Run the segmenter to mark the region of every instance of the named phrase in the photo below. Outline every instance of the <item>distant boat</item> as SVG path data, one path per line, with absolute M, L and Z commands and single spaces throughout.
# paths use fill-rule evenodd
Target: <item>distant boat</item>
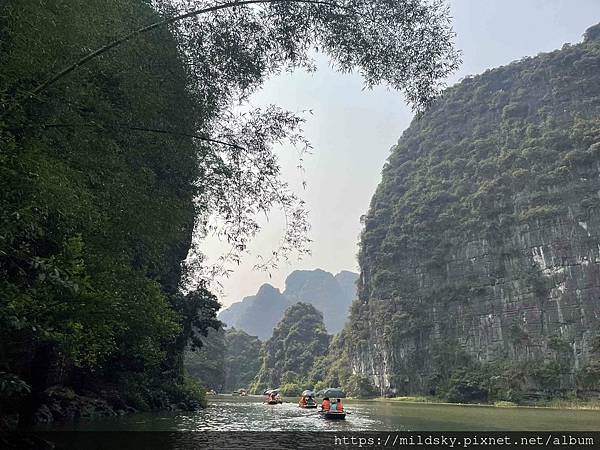
M 268 398 L 266 399 L 264 403 L 272 405 L 276 404 L 280 404 L 283 403 L 283 402 L 279 394 L 280 390 L 278 389 L 268 389 L 264 391 L 264 395 L 267 395 Z

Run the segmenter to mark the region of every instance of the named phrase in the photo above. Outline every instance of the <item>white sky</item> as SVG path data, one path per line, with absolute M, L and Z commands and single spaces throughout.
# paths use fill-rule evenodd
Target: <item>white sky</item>
M 223 286 L 220 301 L 226 306 L 256 292 L 259 286 L 267 282 L 283 290 L 285 277 L 293 270 L 321 268 L 335 274 L 341 270 L 358 271 L 356 257 L 361 215 L 367 212 L 370 200 L 380 179 L 380 173 L 389 151 L 412 120 L 412 113 L 400 93 L 380 87 L 370 91 L 364 90 L 360 76 L 339 74 L 330 68 L 325 56 L 317 60 L 318 71 L 310 74 L 300 71 L 271 78 L 252 99 L 253 106 L 276 104 L 292 111 L 312 110 L 304 129 L 314 148 L 313 154 L 305 158 L 303 175 L 296 168 L 298 162 L 295 150 L 283 148 L 278 151 L 285 180 L 306 200 L 311 222 L 312 254 L 299 261 L 294 258 L 269 274 L 250 270 L 256 261 L 256 254 L 269 255 L 281 238 L 282 226 L 280 214 L 274 213 L 267 225 L 251 246 L 251 252 L 228 278 L 219 280 Z M 559 48 L 566 42 L 579 42 L 585 29 L 600 21 L 600 0 L 450 0 L 457 46 L 462 52 L 463 66 L 447 81 L 451 84 L 464 77 L 529 56 Z M 213 238 L 207 238 L 202 247 L 210 262 L 225 252 L 226 247 Z M 301 187 L 303 179 L 308 183 L 305 191 Z

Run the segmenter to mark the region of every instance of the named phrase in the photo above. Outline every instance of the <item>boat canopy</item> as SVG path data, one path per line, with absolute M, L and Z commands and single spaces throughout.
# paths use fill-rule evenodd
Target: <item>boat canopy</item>
M 322 397 L 327 397 L 344 398 L 345 396 L 345 392 L 339 388 L 326 388 L 328 389 L 324 389 L 317 392 L 317 396 Z

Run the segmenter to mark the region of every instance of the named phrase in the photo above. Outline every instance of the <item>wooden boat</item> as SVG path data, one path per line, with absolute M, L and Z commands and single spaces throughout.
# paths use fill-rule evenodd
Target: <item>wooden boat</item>
M 327 411 L 319 410 L 319 414 L 324 418 L 330 420 L 345 420 L 346 414 L 346 412 L 331 411 Z
M 281 400 L 267 400 L 269 401 L 265 401 L 265 403 L 271 405 L 281 404 L 284 402 Z
M 299 407 L 307 409 L 315 409 L 317 408 L 317 404 L 315 403 L 311 403 L 313 404 L 307 404 L 305 405 L 299 404 Z

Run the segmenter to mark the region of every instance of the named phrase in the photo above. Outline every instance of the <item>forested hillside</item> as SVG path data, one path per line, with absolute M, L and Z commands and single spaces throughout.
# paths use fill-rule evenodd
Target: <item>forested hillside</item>
M 265 389 L 281 387 L 283 395 L 299 395 L 302 390 L 314 362 L 325 356 L 330 340 L 323 323 L 323 315 L 311 305 L 307 303 L 296 303 L 288 308 L 281 320 L 274 329 L 272 337 L 263 345 L 261 353 L 262 364 L 250 389 L 255 393 L 262 393 Z
M 205 387 L 220 393 L 228 393 L 240 389 L 247 389 L 259 370 L 261 362 L 260 355 L 262 343 L 256 336 L 249 335 L 243 331 L 233 328 L 225 330 L 221 329 L 217 331 L 210 329 L 207 336 L 201 338 L 203 345 L 199 348 L 186 351 L 184 365 L 191 376 L 195 378 Z
M 226 373 L 226 369 L 225 356 L 227 351 L 226 336 L 226 331 L 221 328 L 217 330 L 209 329 L 207 336 L 201 338 L 202 346 L 193 350 L 187 349 L 184 355 L 184 366 L 190 376 L 194 377 L 205 388 L 219 392 L 223 391 L 225 383 Z
M 587 30 L 584 42 L 472 76 L 446 91 L 425 114 L 415 119 L 394 148 L 384 169 L 382 180 L 372 200 L 361 237 L 359 298 L 352 307 L 349 335 L 346 341 L 354 371 L 368 376 L 383 394 L 435 393 L 452 401 L 518 401 L 578 394 L 582 399 L 599 395 L 600 377 L 597 364 L 600 329 L 600 164 L 600 25 Z
M 225 373 L 224 390 L 227 392 L 236 390 L 241 388 L 247 389 L 259 370 L 261 362 L 260 355 L 262 344 L 260 340 L 255 336 L 249 335 L 242 330 L 238 330 L 234 329 L 228 329 L 225 335 L 225 344 L 226 348 L 225 357 Z

